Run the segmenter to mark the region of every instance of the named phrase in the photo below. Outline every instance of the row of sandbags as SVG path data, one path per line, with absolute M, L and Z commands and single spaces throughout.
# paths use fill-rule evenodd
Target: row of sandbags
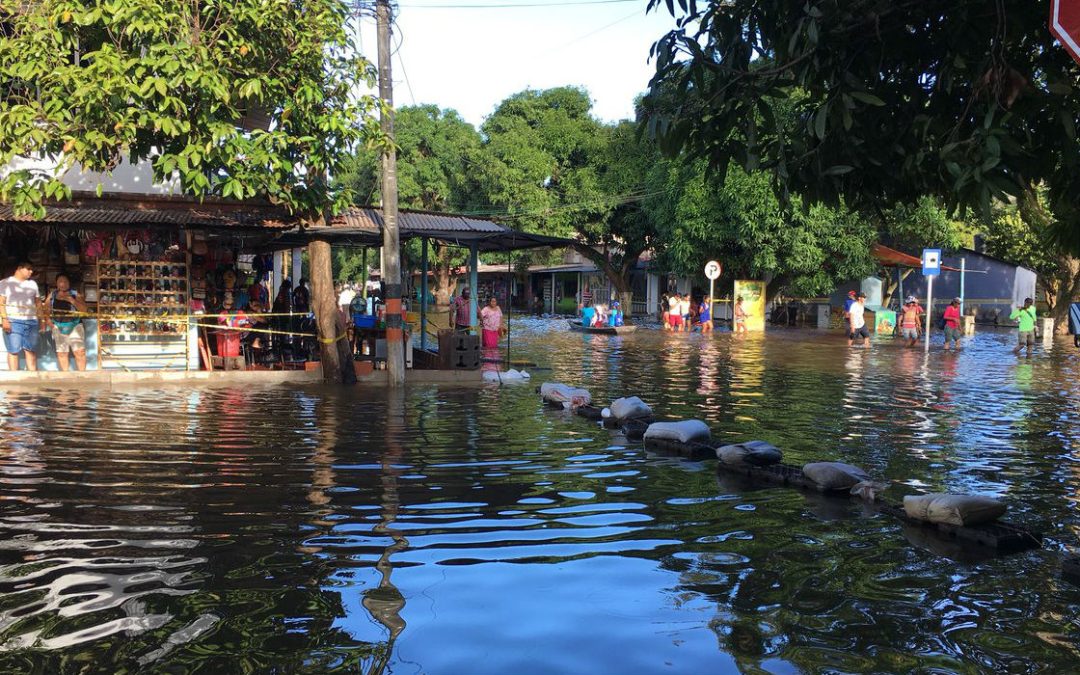
M 1006 513 L 1006 506 L 1001 501 L 983 496 L 955 494 L 934 493 L 905 496 L 903 500 L 905 515 L 912 520 L 957 526 L 970 526 L 993 522 Z M 803 476 L 821 490 L 831 491 L 848 490 L 852 494 L 870 500 L 874 500 L 885 486 L 874 482 L 862 468 L 840 462 L 812 462 L 801 467 Z M 778 448 L 762 440 L 716 447 L 717 460 L 726 465 L 738 467 L 763 467 L 782 463 L 783 455 Z M 647 428 L 643 437 L 645 442 L 656 441 L 677 443 L 685 445 L 711 443 L 711 430 L 702 420 L 682 420 L 671 422 L 652 422 Z M 591 404 L 591 394 L 586 390 L 559 383 L 543 383 L 540 394 L 547 401 L 562 405 L 569 409 Z M 621 421 L 650 418 L 653 410 L 637 396 L 616 399 L 601 413 L 603 418 Z

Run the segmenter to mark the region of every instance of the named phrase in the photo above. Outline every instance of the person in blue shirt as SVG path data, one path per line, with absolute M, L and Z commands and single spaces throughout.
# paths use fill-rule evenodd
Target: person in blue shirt
M 613 301 L 612 308 L 608 318 L 610 327 L 618 327 L 623 325 L 623 314 L 620 303 L 617 301 Z
M 585 327 L 590 327 L 594 325 L 596 314 L 596 309 L 592 305 L 591 301 L 586 301 L 582 311 L 582 325 Z
M 710 306 L 706 299 L 703 299 L 698 308 L 699 321 L 702 333 L 713 331 L 713 322 L 711 318 Z

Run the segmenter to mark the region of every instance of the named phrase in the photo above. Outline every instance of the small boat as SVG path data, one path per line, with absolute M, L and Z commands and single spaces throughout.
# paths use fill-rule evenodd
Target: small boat
M 584 326 L 578 321 L 569 321 L 570 328 L 574 331 L 594 334 L 615 335 L 622 335 L 632 333 L 638 329 L 637 325 L 627 325 L 614 327 L 610 326 L 598 326 L 588 327 Z

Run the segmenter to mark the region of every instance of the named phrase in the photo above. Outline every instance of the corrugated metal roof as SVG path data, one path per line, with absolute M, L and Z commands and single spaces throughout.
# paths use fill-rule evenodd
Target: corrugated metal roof
M 0 204 L 0 222 L 67 224 L 89 226 L 135 226 L 158 225 L 193 227 L 283 230 L 293 227 L 292 220 L 276 209 L 259 210 L 253 209 L 226 210 L 205 204 L 171 204 L 166 208 L 137 208 L 127 204 L 111 204 L 100 203 L 90 206 L 77 204 L 69 205 L 48 205 L 43 220 L 31 215 L 17 215 L 11 205 Z
M 399 211 L 399 229 L 422 235 L 425 232 L 496 233 L 510 231 L 508 228 L 492 221 L 457 215 L 410 211 Z M 353 207 L 331 219 L 334 227 L 341 226 L 379 231 L 383 221 L 380 209 Z

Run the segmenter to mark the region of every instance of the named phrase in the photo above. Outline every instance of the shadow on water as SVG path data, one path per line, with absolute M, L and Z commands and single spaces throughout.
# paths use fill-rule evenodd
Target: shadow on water
M 1080 421 L 1080 369 L 1075 351 L 1060 346 L 1029 359 L 1011 357 L 1008 332 L 981 334 L 959 354 L 906 350 L 886 339 L 865 350 L 847 350 L 837 334 L 787 330 L 742 338 L 645 332 L 615 337 L 585 335 L 537 321 L 515 322 L 515 356 L 552 368 L 537 375 L 587 387 L 598 401 L 636 393 L 664 416 L 704 418 L 722 439 L 762 438 L 784 449 L 789 462 L 838 459 L 858 464 L 891 483 L 892 496 L 916 490 L 972 491 L 1009 501 L 1011 518 L 1048 534 L 1048 550 L 1000 558 L 981 556 L 850 502 L 749 484 L 715 472 L 711 462 L 687 462 L 653 452 L 575 416 L 541 407 L 532 386 L 410 387 L 403 391 L 309 388 L 94 389 L 0 392 L 0 664 L 2 672 L 363 672 L 483 673 L 822 672 L 1070 672 L 1078 657 L 1080 590 L 1057 580 L 1057 551 L 1076 543 Z

